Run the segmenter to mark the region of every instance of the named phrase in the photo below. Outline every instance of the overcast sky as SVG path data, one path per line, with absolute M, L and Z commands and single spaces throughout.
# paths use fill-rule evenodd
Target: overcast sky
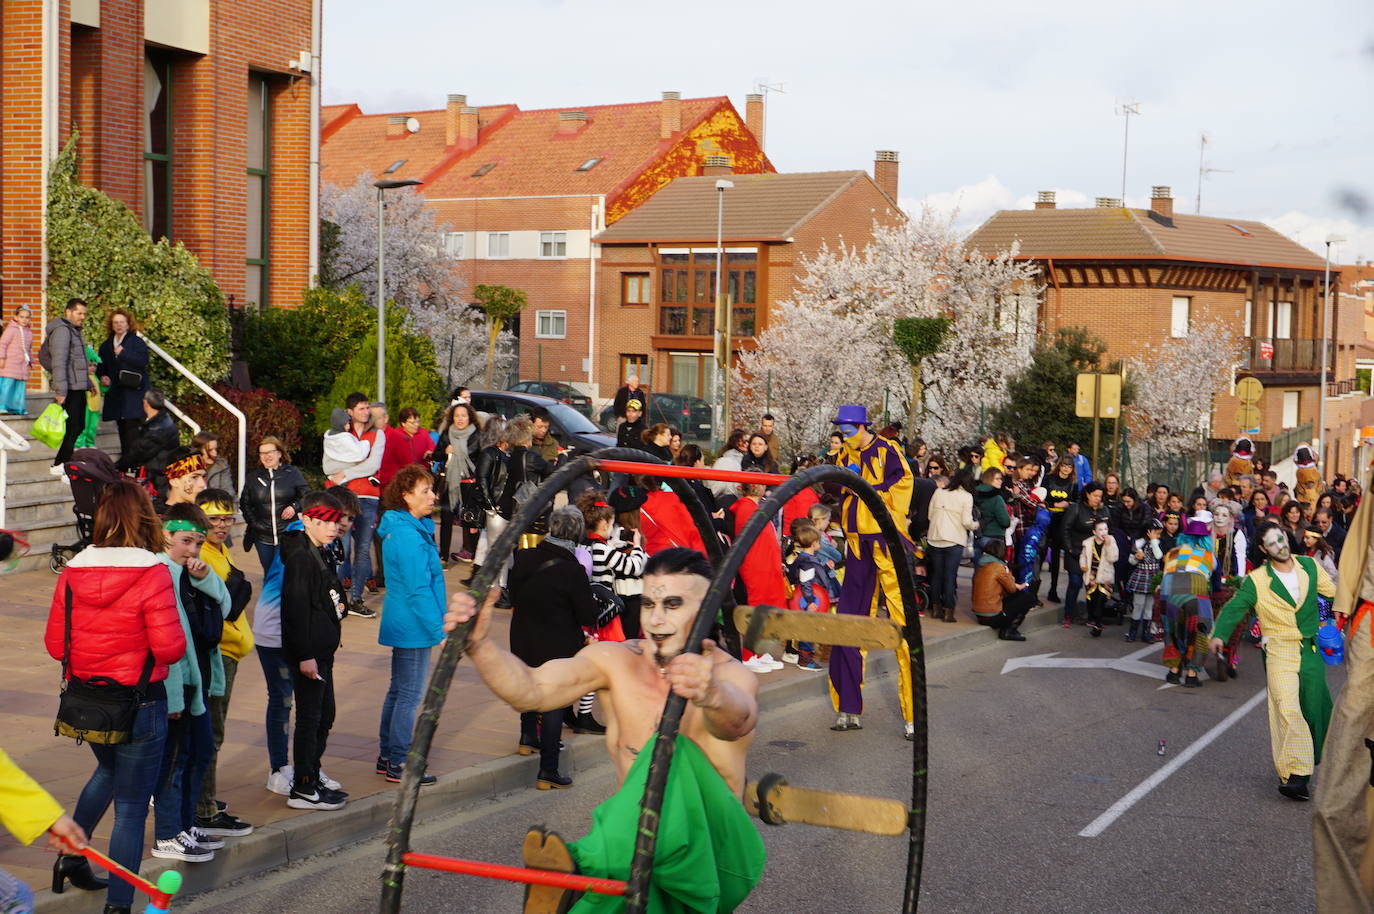
M 464 92 L 473 104 L 515 103 L 523 108 L 574 107 L 658 99 L 664 89 L 691 97 L 727 94 L 743 113 L 745 96 L 763 78 L 785 91 L 769 95 L 766 149 L 780 172 L 870 168 L 875 149 L 899 150 L 903 205 L 958 208 L 960 225 L 972 227 L 998 209 L 1029 206 L 1037 190 L 1056 189 L 1062 205 L 1121 193 L 1123 119 L 1114 112 L 1120 99 L 1138 101 L 1141 115 L 1131 118 L 1127 203 L 1144 206 L 1151 184 L 1172 185 L 1179 212 L 1194 212 L 1201 136 L 1206 132 L 1209 174 L 1202 184 L 1203 214 L 1262 220 L 1318 251 L 1329 232 L 1346 235 L 1340 259 L 1374 258 L 1374 4 L 1369 0 L 1156 0 L 1146 3 L 978 0 L 952 3 L 875 0 L 647 4 L 625 0 L 508 0 L 483 5 L 441 0 L 328 0 L 324 5 L 324 101 L 357 103 L 370 113 L 442 107 L 447 92 Z

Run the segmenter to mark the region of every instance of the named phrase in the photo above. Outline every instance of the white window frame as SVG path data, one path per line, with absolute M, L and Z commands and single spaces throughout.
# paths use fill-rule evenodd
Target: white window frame
M 1254 300 L 1246 300 L 1244 305 L 1243 320 L 1243 337 L 1250 340 L 1253 336 Z
M 1184 338 L 1189 335 L 1191 327 L 1191 310 L 1192 298 L 1188 296 L 1173 296 L 1171 301 L 1170 334 L 1172 338 Z
M 536 310 L 535 337 L 539 339 L 564 339 L 567 335 L 567 311 L 559 309 Z M 555 332 L 555 321 L 558 326 L 558 332 Z
M 455 260 L 460 260 L 464 258 L 465 252 L 465 233 L 461 232 L 446 232 L 444 239 L 444 252 L 448 259 Z
M 487 232 L 487 259 L 510 259 L 510 250 L 511 232 Z M 500 249 L 498 253 L 493 253 L 494 248 Z
M 1285 430 L 1295 428 L 1300 424 L 1301 392 L 1296 390 L 1284 390 L 1282 394 L 1282 404 L 1281 427 Z
M 1292 339 L 1294 309 L 1294 303 L 1290 301 L 1280 301 L 1276 303 L 1275 320 L 1275 339 Z
M 567 231 L 548 231 L 540 232 L 539 245 L 539 259 L 567 259 Z

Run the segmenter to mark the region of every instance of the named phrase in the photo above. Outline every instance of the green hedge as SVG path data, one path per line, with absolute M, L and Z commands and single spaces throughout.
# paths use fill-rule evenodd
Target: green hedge
M 228 317 L 222 293 L 208 271 L 179 243 L 153 242 L 128 206 L 78 182 L 78 136 L 75 132 L 50 168 L 47 237 L 49 261 L 48 294 L 49 318 L 60 316 L 66 301 L 77 296 L 89 304 L 86 340 L 97 346 L 105 339 L 104 320 L 107 313 L 118 307 L 128 308 L 142 325 L 144 334 L 208 383 L 219 381 L 228 375 Z M 155 383 L 175 401 L 186 398 L 196 388 L 154 356 L 149 370 Z

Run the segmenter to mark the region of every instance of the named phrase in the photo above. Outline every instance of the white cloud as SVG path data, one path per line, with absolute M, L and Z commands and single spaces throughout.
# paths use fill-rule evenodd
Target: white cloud
M 1333 235 L 1347 239 L 1344 243 L 1332 245 L 1333 262 L 1348 263 L 1362 262 L 1374 258 L 1374 226 L 1360 224 L 1346 218 L 1323 216 L 1292 210 L 1276 217 L 1260 219 L 1266 224 L 1320 255 L 1325 255 L 1325 239 Z

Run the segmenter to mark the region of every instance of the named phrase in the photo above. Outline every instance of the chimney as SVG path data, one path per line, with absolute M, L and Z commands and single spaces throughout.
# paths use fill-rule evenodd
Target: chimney
M 449 94 L 447 98 L 445 124 L 445 146 L 453 146 L 457 141 L 459 133 L 459 121 L 461 109 L 467 106 L 467 96 L 463 94 Z
M 388 116 L 387 129 L 387 136 L 389 139 L 403 137 L 407 135 L 407 123 L 409 119 L 409 115 L 392 115 Z
M 1117 198 L 1103 197 L 1097 197 L 1095 200 L 1095 208 L 1122 208 L 1123 204 L 1121 199 Z
M 761 148 L 763 144 L 765 121 L 765 112 L 764 95 L 760 93 L 746 94 L 746 109 L 745 118 L 746 124 L 755 137 Z
M 463 105 L 458 107 L 457 122 L 457 144 L 459 148 L 468 149 L 477 145 L 479 136 L 479 108 L 471 106 Z
M 1037 197 L 1034 208 L 1038 210 L 1045 209 L 1056 209 L 1056 191 L 1039 191 Z
M 734 174 L 732 160 L 729 156 L 721 155 L 708 155 L 703 159 L 702 176 L 717 176 Z
M 1173 208 L 1173 200 L 1170 186 L 1152 186 L 1151 195 L 1151 209 L 1157 214 L 1171 221 L 1174 213 Z
M 558 135 L 569 135 L 574 134 L 587 126 L 587 114 L 583 111 L 563 111 L 559 113 Z
M 662 99 L 660 107 L 661 121 L 661 139 L 669 139 L 682 130 L 682 116 L 681 93 L 676 91 L 664 91 L 662 95 Z
M 898 198 L 898 151 L 880 150 L 875 152 L 874 172 L 873 176 L 876 184 L 895 202 Z

